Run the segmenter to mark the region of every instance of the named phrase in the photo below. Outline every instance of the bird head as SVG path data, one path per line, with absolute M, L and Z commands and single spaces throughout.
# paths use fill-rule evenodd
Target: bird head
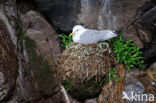
M 118 34 L 114 31 L 109 30 L 109 33 L 107 35 L 107 39 L 110 39 L 118 36 Z
M 111 35 L 113 36 L 111 37 L 117 37 L 118 35 L 118 34 L 116 31 L 112 31 Z
M 78 33 L 82 30 L 84 29 L 84 27 L 80 25 L 76 25 L 76 27 L 75 25 L 72 31 L 72 33 L 70 33 L 70 36 L 72 36 Z

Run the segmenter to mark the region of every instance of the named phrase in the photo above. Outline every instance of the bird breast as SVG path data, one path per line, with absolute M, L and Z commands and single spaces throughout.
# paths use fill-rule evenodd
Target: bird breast
M 72 37 L 74 42 L 78 42 L 80 39 L 80 35 L 75 35 Z
M 80 40 L 80 36 L 84 34 L 86 30 L 87 29 L 82 29 L 80 30 L 76 33 L 75 34 L 72 38 L 74 42 L 77 42 L 77 44 Z

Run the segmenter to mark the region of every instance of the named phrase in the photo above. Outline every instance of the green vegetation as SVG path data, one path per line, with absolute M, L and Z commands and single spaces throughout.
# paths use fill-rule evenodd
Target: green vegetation
M 17 39 L 19 44 L 20 44 L 21 47 L 23 47 L 23 41 L 25 38 L 25 34 L 26 33 L 22 32 L 21 33 L 17 35 Z
M 16 31 L 17 41 L 20 46 L 20 50 L 21 48 L 20 52 L 24 51 L 23 50 L 23 41 L 25 38 L 25 32 L 23 31 L 22 24 L 20 18 L 21 17 L 15 18 L 13 16 L 14 24 L 15 22 L 15 27 Z M 18 14 L 18 16 L 19 16 L 19 15 Z M 19 48 L 18 47 L 18 49 L 19 49 Z
M 37 48 L 35 41 L 31 40 L 28 36 L 25 35 L 25 30 L 24 32 L 22 28 L 22 24 L 20 18 L 20 17 L 18 18 L 14 18 L 15 26 L 15 28 L 17 32 L 16 36 L 17 36 L 18 43 L 19 45 L 21 50 L 19 51 L 23 52 L 23 41 L 25 41 L 24 44 L 25 42 L 26 50 L 28 55 L 29 61 L 29 66 L 32 70 L 39 69 L 39 67 L 41 71 L 39 72 L 43 72 L 39 74 L 41 78 L 46 76 L 47 74 L 47 76 L 51 75 L 50 68 L 51 70 L 51 68 L 47 60 L 45 60 L 42 56 L 38 55 L 37 56 L 36 50 L 36 46 Z M 46 79 L 45 77 L 44 79 Z
M 61 42 L 62 42 L 61 46 L 65 48 L 71 43 L 73 42 L 72 37 L 70 36 L 68 36 L 64 34 L 59 34 L 59 38 L 61 38 Z
M 106 77 L 106 83 L 110 83 L 108 82 L 113 81 L 119 82 L 118 81 L 122 80 L 122 78 L 118 78 L 116 74 L 116 69 L 115 68 L 111 68 L 109 71 L 109 73 Z
M 46 82 L 48 81 L 51 81 L 52 74 L 51 67 L 46 59 L 45 59 L 40 55 L 37 54 L 36 51 L 37 46 L 35 42 L 36 41 L 34 41 L 27 36 L 24 37 L 26 49 L 28 56 L 29 62 L 29 66 L 28 64 L 29 68 L 33 71 L 31 72 L 35 74 L 34 75 L 36 82 L 43 84 L 43 85 L 40 86 L 43 87 L 46 85 L 50 85 Z
M 102 87 L 104 83 L 105 80 L 103 78 L 99 77 L 98 78 L 98 82 L 100 87 Z
M 71 92 L 73 89 L 73 87 L 71 81 L 67 79 L 68 80 L 64 80 L 63 84 L 66 90 Z
M 114 51 L 116 55 L 117 61 L 120 62 L 124 63 L 129 71 L 134 67 L 142 68 L 142 64 L 144 63 L 143 58 L 141 55 L 142 55 L 142 53 L 138 47 L 134 44 L 130 40 L 125 42 L 124 41 L 122 38 L 122 35 L 120 34 L 118 39 L 111 39 L 110 41 L 114 48 Z

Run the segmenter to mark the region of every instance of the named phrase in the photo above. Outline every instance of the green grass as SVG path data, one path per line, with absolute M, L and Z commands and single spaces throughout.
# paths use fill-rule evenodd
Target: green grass
M 134 67 L 142 68 L 142 64 L 144 63 L 142 55 L 142 53 L 138 47 L 134 44 L 130 40 L 125 42 L 124 41 L 121 34 L 120 34 L 118 38 L 116 39 L 111 39 L 110 42 L 113 46 L 114 50 L 112 51 L 114 51 L 116 55 L 117 61 L 118 62 L 124 63 L 129 71 Z
M 116 74 L 116 69 L 115 68 L 111 68 L 109 71 L 108 75 L 106 77 L 106 81 L 105 79 L 106 83 L 110 83 L 108 82 L 113 81 L 119 82 L 118 81 L 122 80 L 122 78 L 118 78 Z
M 98 77 L 98 83 L 100 87 L 102 87 L 104 83 L 105 79 L 101 78 L 103 77 Z
M 61 38 L 61 42 L 62 42 L 61 46 L 65 48 L 67 48 L 69 44 L 71 44 L 73 41 L 71 36 L 68 36 L 64 34 L 59 34 L 59 38 Z

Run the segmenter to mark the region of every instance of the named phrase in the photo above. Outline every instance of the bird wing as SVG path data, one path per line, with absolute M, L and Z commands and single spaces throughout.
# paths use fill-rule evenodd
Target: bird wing
M 101 30 L 103 31 L 93 30 L 87 29 L 80 37 L 80 43 L 87 44 L 96 43 L 100 41 L 104 41 L 105 40 L 105 36 L 107 35 L 108 32 L 109 34 L 110 30 Z

